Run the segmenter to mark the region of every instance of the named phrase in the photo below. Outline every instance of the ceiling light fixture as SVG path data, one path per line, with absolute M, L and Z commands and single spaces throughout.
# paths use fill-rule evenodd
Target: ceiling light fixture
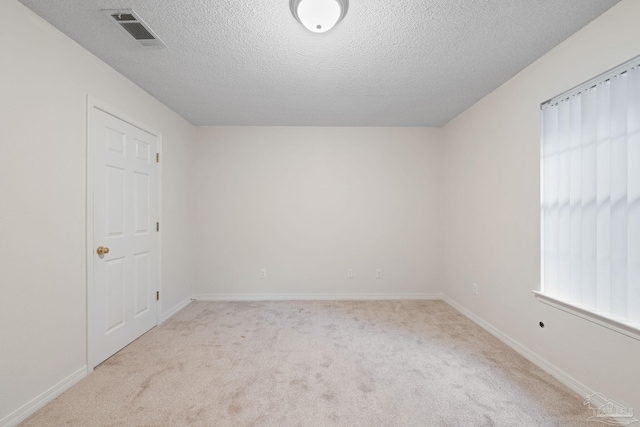
M 322 33 L 328 31 L 345 17 L 348 7 L 348 0 L 290 0 L 290 6 L 293 16 L 304 26 L 309 30 L 316 33 Z

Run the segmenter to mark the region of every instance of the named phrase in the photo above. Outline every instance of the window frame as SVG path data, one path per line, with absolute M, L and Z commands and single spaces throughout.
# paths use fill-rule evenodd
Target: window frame
M 540 104 L 540 200 L 540 226 L 539 230 L 540 236 L 540 281 L 538 289 L 532 291 L 536 300 L 546 305 L 586 320 L 634 339 L 640 340 L 640 322 L 631 322 L 624 318 L 615 317 L 606 312 L 590 309 L 545 293 L 544 288 L 544 262 L 545 258 L 544 245 L 545 224 L 544 219 L 544 150 L 544 124 L 543 120 L 544 110 L 547 106 L 558 103 L 582 92 L 632 68 L 640 67 L 640 54 L 609 70 L 594 77 Z

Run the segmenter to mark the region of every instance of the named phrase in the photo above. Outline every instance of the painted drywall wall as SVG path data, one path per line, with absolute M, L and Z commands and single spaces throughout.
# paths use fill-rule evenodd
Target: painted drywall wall
M 192 280 L 191 249 L 192 199 L 191 194 L 194 127 L 75 43 L 15 0 L 3 0 L 0 4 L 3 23 L 0 27 L 0 133 L 0 420 L 4 419 L 48 389 L 82 371 L 86 363 L 86 268 L 85 264 L 86 160 L 86 138 L 87 94 L 91 95 L 111 105 L 162 133 L 163 141 L 163 217 L 162 244 L 163 312 L 169 310 L 190 296 Z
M 384 294 L 390 296 L 440 293 L 440 163 L 439 128 L 202 127 L 198 129 L 197 143 L 196 220 L 196 297 L 243 296 L 265 294 L 277 297 L 294 294 L 300 296 Z M 267 270 L 266 280 L 259 277 L 262 268 Z M 354 278 L 347 278 L 347 269 L 353 269 Z M 376 278 L 376 269 L 382 269 L 382 278 Z
M 540 164 L 540 103 L 593 77 L 640 53 L 640 26 L 636 23 L 640 12 L 640 1 L 624 0 L 445 126 L 443 130 L 444 269 L 445 293 L 454 301 L 481 318 L 587 387 L 631 407 L 640 408 L 640 390 L 638 368 L 640 357 L 640 342 L 538 302 L 530 292 L 540 286 L 539 226 Z M 478 296 L 472 294 L 472 282 L 479 285 Z M 541 320 L 547 325 L 543 330 L 537 325 Z

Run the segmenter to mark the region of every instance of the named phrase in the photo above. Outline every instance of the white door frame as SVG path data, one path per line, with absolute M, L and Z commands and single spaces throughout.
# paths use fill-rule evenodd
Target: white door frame
M 94 315 L 93 298 L 94 294 L 93 265 L 95 248 L 93 238 L 93 213 L 94 192 L 93 187 L 93 148 L 94 144 L 93 135 L 94 113 L 98 110 L 113 116 L 156 137 L 157 141 L 157 152 L 162 153 L 162 137 L 161 133 L 123 112 L 89 95 L 87 95 L 87 112 L 86 183 L 86 280 L 87 284 L 86 293 L 86 321 L 87 327 L 86 331 L 87 347 L 86 351 L 87 369 L 88 374 L 94 370 Z M 162 202 L 161 198 L 162 192 L 162 162 L 159 162 L 157 172 L 157 220 L 162 223 Z M 161 291 L 162 278 L 161 274 L 162 256 L 162 233 L 158 233 L 157 246 L 157 286 L 156 291 Z M 156 324 L 160 324 L 162 308 L 162 298 L 157 303 L 157 313 Z

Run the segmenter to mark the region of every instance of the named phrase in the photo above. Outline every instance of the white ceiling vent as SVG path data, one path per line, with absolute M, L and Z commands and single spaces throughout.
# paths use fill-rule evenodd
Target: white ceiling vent
M 132 37 L 144 48 L 166 48 L 166 46 L 160 39 L 138 15 L 131 9 L 120 9 L 116 10 L 102 10 L 109 18 L 114 23 L 120 28 L 124 30 L 128 35 Z

